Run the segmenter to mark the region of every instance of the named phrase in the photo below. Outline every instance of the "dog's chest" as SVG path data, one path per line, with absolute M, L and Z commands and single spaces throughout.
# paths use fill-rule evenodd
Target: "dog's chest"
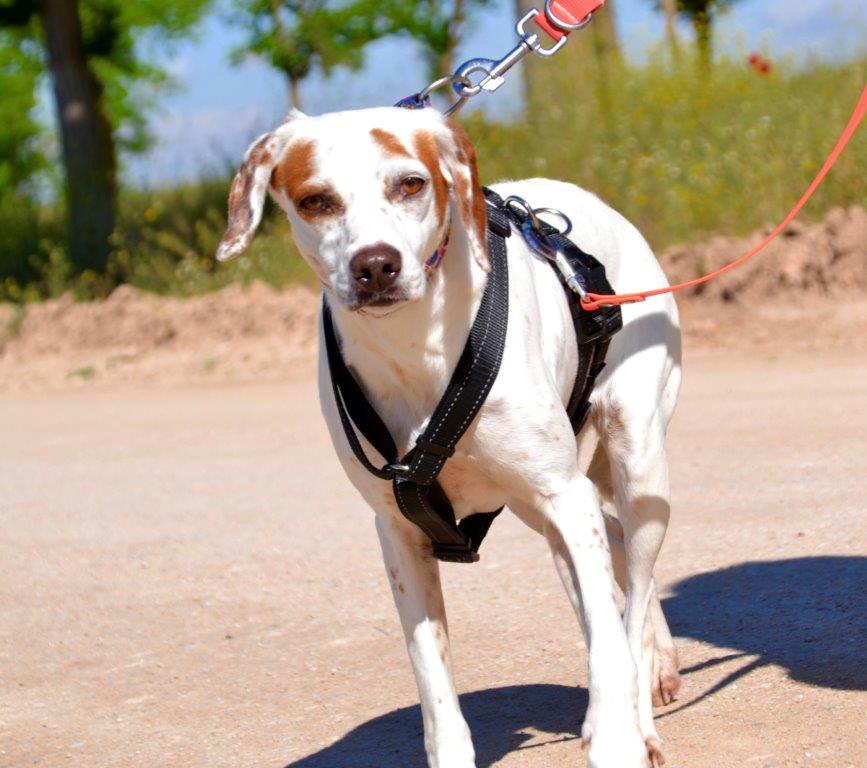
M 504 505 L 509 495 L 500 478 L 495 478 L 491 472 L 492 466 L 489 457 L 472 453 L 473 445 L 464 447 L 450 459 L 446 463 L 438 479 L 454 508 L 458 518 L 478 512 L 490 512 Z

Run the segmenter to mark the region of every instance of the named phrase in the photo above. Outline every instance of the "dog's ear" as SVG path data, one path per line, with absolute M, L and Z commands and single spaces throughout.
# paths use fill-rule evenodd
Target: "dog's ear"
M 279 163 L 287 148 L 291 135 L 289 128 L 291 122 L 305 116 L 296 110 L 292 110 L 279 128 L 258 138 L 248 149 L 230 188 L 228 204 L 228 227 L 217 249 L 216 258 L 220 261 L 226 261 L 240 254 L 248 247 L 261 220 L 265 200 L 274 168 Z
M 467 233 L 469 247 L 476 261 L 485 271 L 489 271 L 490 265 L 487 249 L 487 206 L 479 179 L 475 151 L 469 139 L 461 126 L 450 120 L 445 120 L 443 131 L 438 131 L 437 143 L 444 174 L 452 190 L 455 206 Z

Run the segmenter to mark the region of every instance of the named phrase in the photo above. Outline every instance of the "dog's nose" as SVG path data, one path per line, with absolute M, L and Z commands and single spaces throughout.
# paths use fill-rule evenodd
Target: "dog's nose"
M 358 288 L 368 293 L 381 293 L 392 287 L 396 281 L 401 269 L 401 256 L 397 249 L 385 243 L 379 243 L 374 245 L 363 247 L 351 258 L 349 265 L 351 274 Z

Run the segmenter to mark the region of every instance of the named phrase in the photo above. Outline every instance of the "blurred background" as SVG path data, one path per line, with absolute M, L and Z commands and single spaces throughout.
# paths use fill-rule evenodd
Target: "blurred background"
M 291 103 L 311 113 L 390 104 L 472 56 L 500 57 L 514 44 L 513 20 L 532 5 L 525 0 L 238 0 L 147 0 L 0 0 L 0 301 L 19 305 L 71 293 L 78 300 L 106 297 L 119 283 L 162 294 L 190 295 L 257 278 L 277 287 L 310 280 L 288 240 L 287 226 L 271 211 L 247 258 L 218 268 L 211 257 L 224 227 L 227 185 L 249 141 L 278 122 Z M 556 175 L 594 191 L 636 223 L 656 249 L 704 240 L 711 234 L 741 235 L 779 219 L 813 177 L 844 123 L 865 80 L 867 15 L 861 0 L 789 2 L 785 0 L 610 0 L 594 22 L 552 60 L 533 60 L 517 68 L 496 96 L 482 95 L 460 116 L 479 150 L 483 181 L 532 175 Z M 807 213 L 820 219 L 831 206 L 867 203 L 864 173 L 867 143 L 858 137 Z M 687 272 L 708 266 L 698 256 Z

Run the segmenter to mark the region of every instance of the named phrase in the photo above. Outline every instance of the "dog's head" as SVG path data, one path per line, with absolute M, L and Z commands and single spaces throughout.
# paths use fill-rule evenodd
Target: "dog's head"
M 332 297 L 352 311 L 365 308 L 377 314 L 424 296 L 428 281 L 451 230 L 460 230 L 461 244 L 484 270 L 488 268 L 485 234 L 486 220 L 484 196 L 478 181 L 474 150 L 462 129 L 432 109 L 417 110 L 383 108 L 306 117 L 295 111 L 275 130 L 259 138 L 249 148 L 230 190 L 228 227 L 216 255 L 221 261 L 240 254 L 249 244 L 260 221 L 266 194 L 270 194 L 288 215 L 298 248 Z

